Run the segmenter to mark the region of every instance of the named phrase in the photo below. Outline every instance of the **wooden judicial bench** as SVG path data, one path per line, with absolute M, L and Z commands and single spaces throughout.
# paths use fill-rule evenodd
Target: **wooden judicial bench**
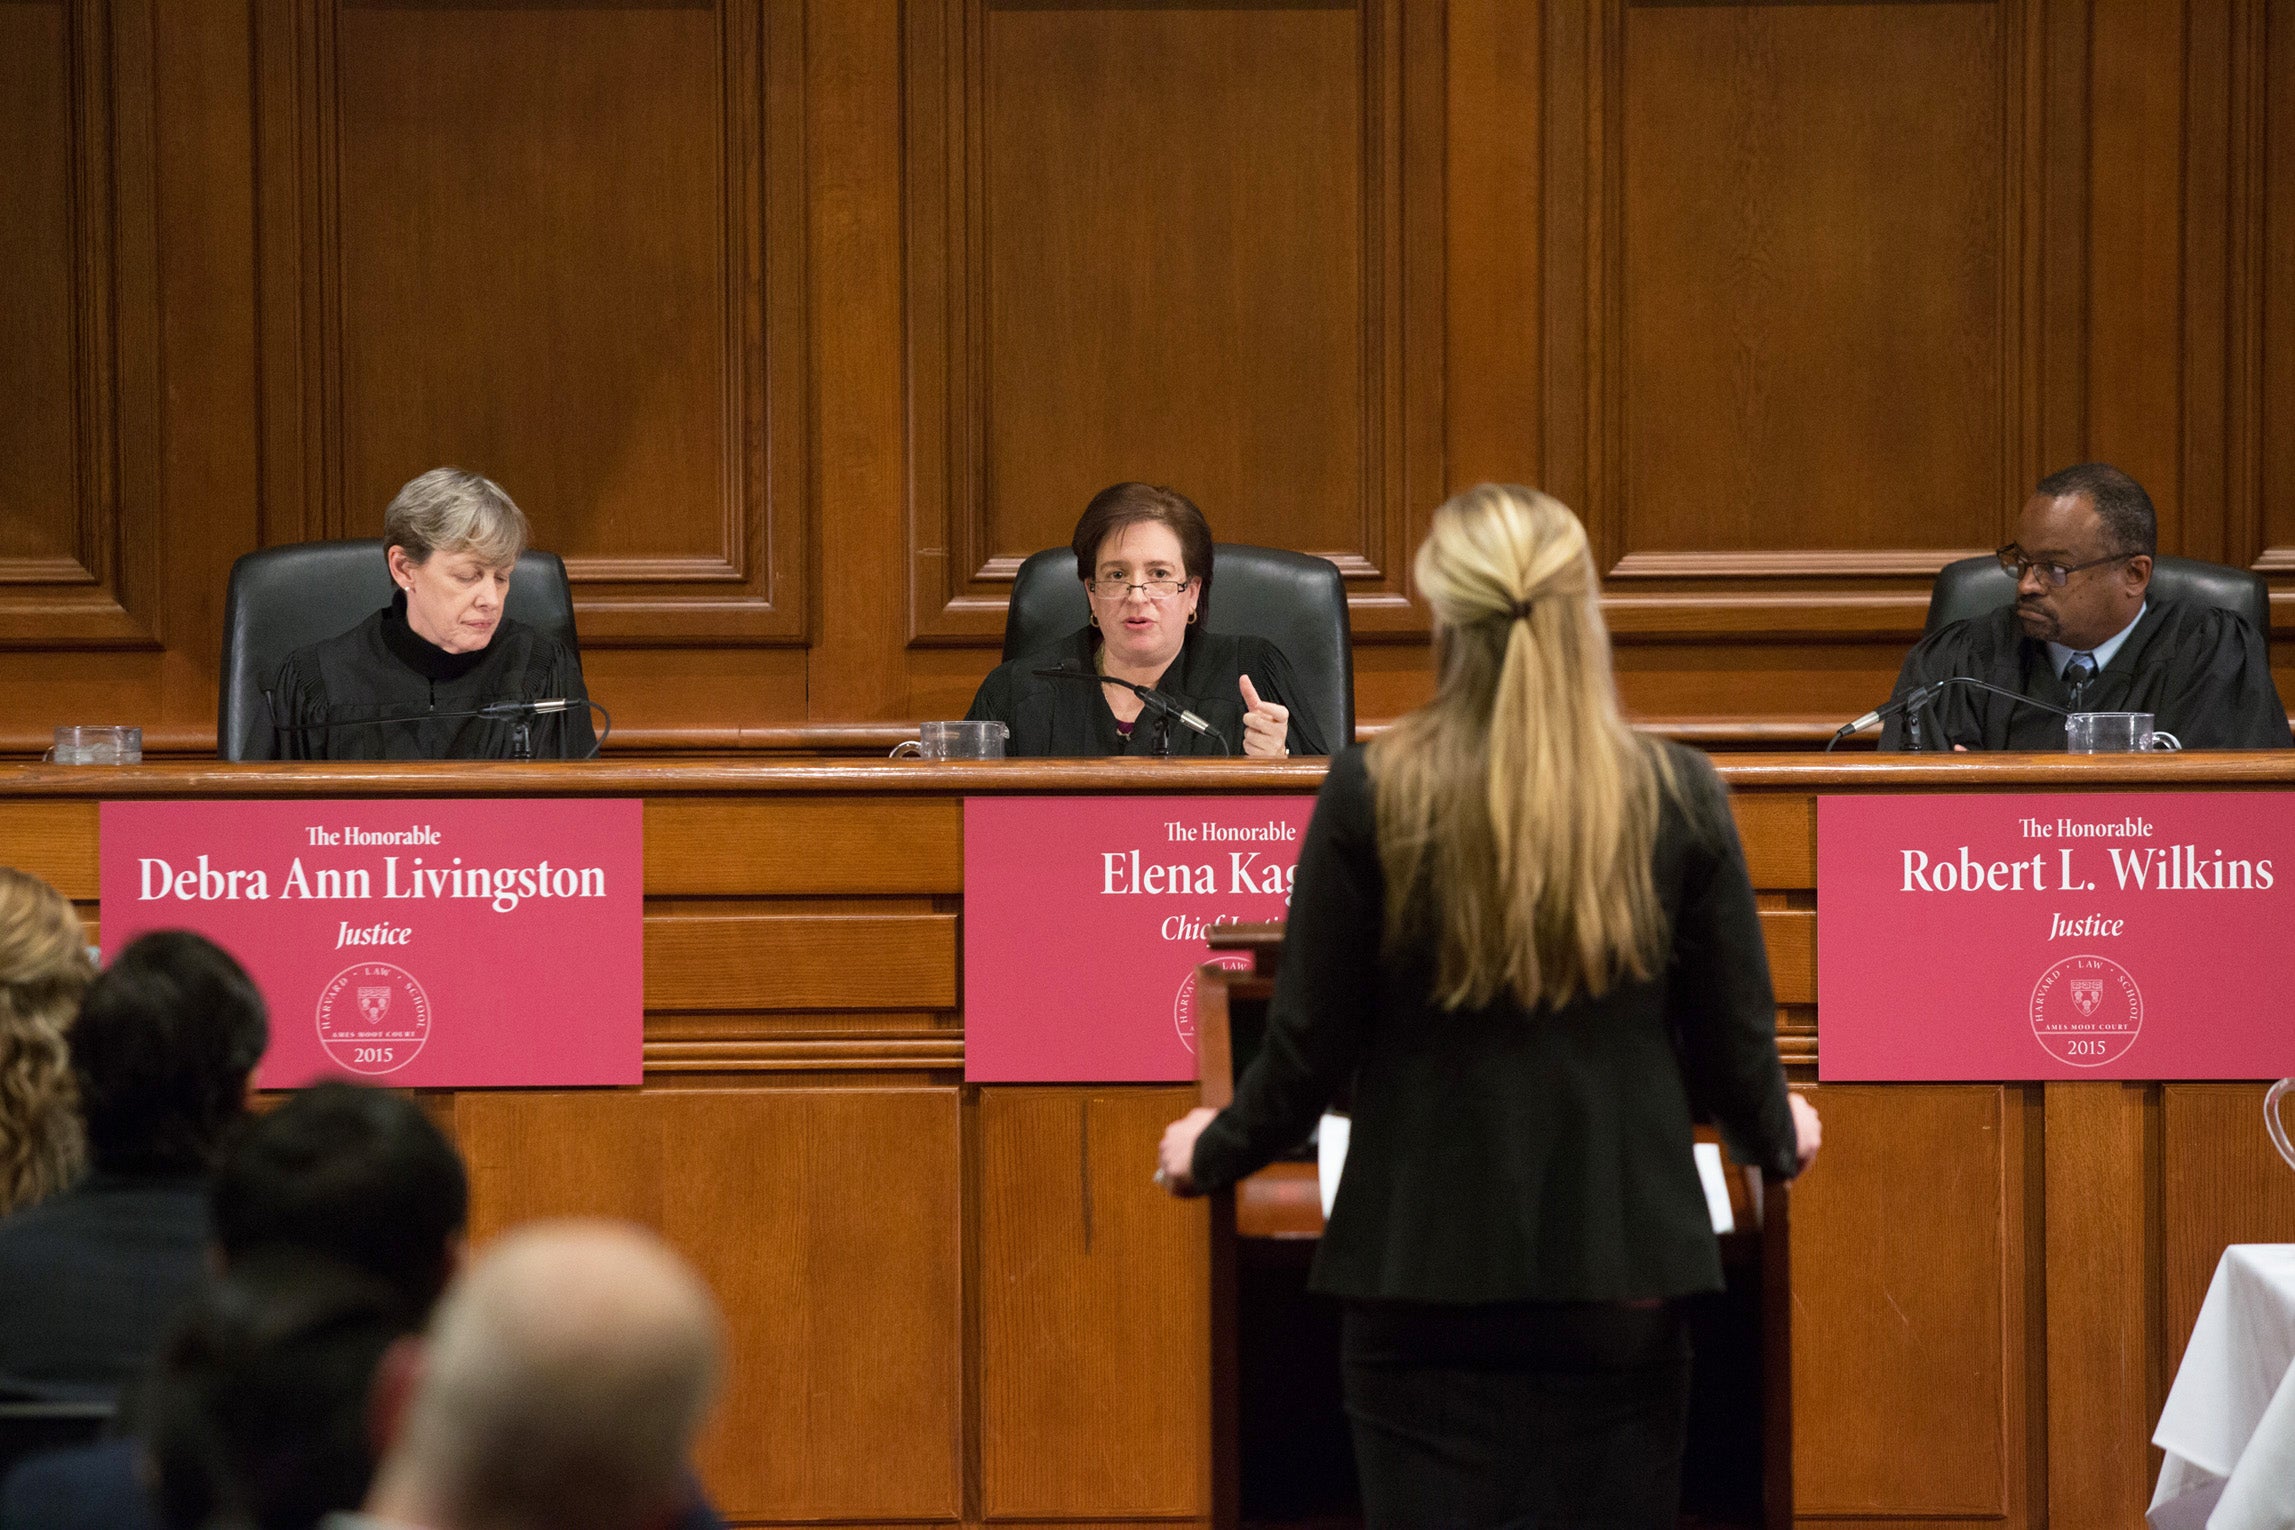
M 982 793 L 1311 793 L 1317 762 L 762 763 L 677 761 L 556 765 L 0 767 L 0 861 L 51 879 L 97 923 L 97 803 L 104 798 L 587 795 L 642 797 L 646 816 L 646 1083 L 630 1090 L 465 1092 L 431 1097 L 471 1164 L 477 1237 L 530 1217 L 581 1211 L 654 1224 L 704 1270 L 730 1315 L 731 1379 L 701 1457 L 712 1490 L 736 1523 L 1206 1523 L 1212 1507 L 1209 1213 L 1150 1184 L 1155 1138 L 1193 1100 L 1193 1086 L 966 1087 L 961 1003 L 962 797 Z M 1827 1146 L 1792 1200 L 1793 1510 L 1809 1525 L 2136 1526 L 2155 1463 L 2146 1440 L 2219 1253 L 2228 1242 L 2295 1240 L 2295 1183 L 2261 1130 L 2261 1084 L 1816 1085 L 1815 797 L 1833 791 L 2288 789 L 2295 756 L 1893 760 L 1723 756 L 1763 913 L 1788 1073 L 1823 1109 Z M 1075 952 L 1078 1011 L 1113 974 Z

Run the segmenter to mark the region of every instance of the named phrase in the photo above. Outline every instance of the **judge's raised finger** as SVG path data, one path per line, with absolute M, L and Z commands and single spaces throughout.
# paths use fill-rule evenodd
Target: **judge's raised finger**
M 1248 674 L 1244 674 L 1239 677 L 1239 689 L 1247 712 L 1260 710 L 1264 704 L 1255 689 Z

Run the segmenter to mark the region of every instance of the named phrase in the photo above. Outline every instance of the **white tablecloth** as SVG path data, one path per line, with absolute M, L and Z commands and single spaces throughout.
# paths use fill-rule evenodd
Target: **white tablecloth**
M 2166 1455 L 2147 1518 L 2162 1530 L 2295 1530 L 2295 1316 L 2295 1244 L 2231 1245 L 2220 1260 L 2152 1440 Z

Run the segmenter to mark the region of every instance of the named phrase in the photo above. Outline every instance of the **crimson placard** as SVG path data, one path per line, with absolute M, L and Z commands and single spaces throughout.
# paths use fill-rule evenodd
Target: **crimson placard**
M 329 1075 L 405 1087 L 638 1085 L 643 1070 L 642 803 L 627 799 L 298 800 L 103 803 L 100 809 L 101 940 L 108 956 L 151 929 L 191 929 L 220 943 L 248 969 L 270 1006 L 271 1045 L 256 1074 L 260 1088 L 294 1088 Z
M 1824 796 L 1818 803 L 1819 1079 L 1829 1081 L 2273 1079 L 2295 1073 L 2295 1002 L 2281 956 L 2295 921 L 2295 795 L 2256 793 Z
M 1285 919 L 1299 850 L 1313 807 L 1313 797 L 1108 797 L 976 797 L 965 800 L 964 990 L 968 1082 L 1151 1082 L 1195 1079 L 1194 1026 L 1198 966 L 1213 960 L 1206 933 L 1218 924 Z M 1248 966 L 1248 958 L 1223 953 L 1221 965 Z

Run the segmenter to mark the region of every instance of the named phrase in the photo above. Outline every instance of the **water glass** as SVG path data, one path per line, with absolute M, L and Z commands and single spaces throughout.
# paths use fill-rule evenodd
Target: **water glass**
M 110 725 L 100 726 L 58 726 L 54 731 L 54 743 L 42 758 L 53 763 L 72 765 L 111 765 L 140 763 L 142 736 L 140 727 Z
M 2180 748 L 2180 742 L 2171 734 L 2157 732 L 2154 727 L 2154 714 L 2141 712 L 2086 712 L 2072 714 L 2067 720 L 2067 753 L 2093 754 L 2171 750 Z
M 894 758 L 912 754 L 927 760 L 946 761 L 1000 759 L 1004 757 L 1009 728 L 1001 721 L 929 721 L 921 724 L 919 739 L 902 743 L 891 752 Z

